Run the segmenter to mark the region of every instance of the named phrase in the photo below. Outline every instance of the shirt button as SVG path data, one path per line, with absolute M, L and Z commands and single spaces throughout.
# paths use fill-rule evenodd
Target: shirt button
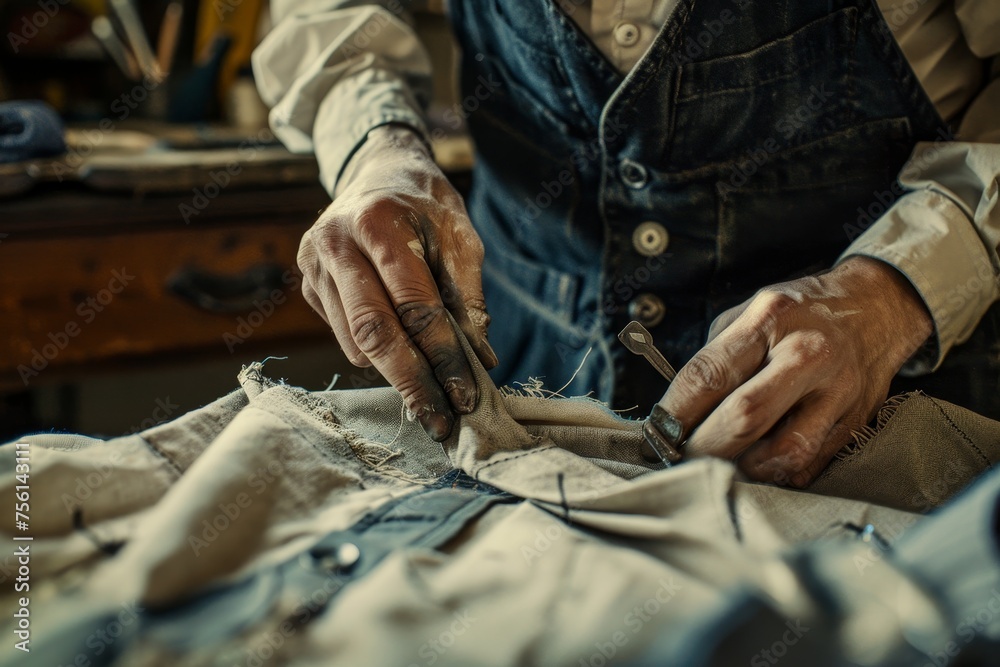
M 614 36 L 615 40 L 620 46 L 627 47 L 635 46 L 639 39 L 639 29 L 635 24 L 627 22 L 621 22 L 614 28 Z
M 658 223 L 650 221 L 641 223 L 635 230 L 632 237 L 632 242 L 635 249 L 639 254 L 648 257 L 656 257 L 663 253 L 667 248 L 670 242 L 669 233 L 663 226 Z
M 619 172 L 624 183 L 628 186 L 634 189 L 642 189 L 648 182 L 648 174 L 646 169 L 640 164 L 630 159 L 626 158 L 619 163 Z
M 654 294 L 646 293 L 642 293 L 637 296 L 629 303 L 628 310 L 629 316 L 633 319 L 638 321 L 648 328 L 656 327 L 663 319 L 665 315 L 665 305 L 661 299 Z

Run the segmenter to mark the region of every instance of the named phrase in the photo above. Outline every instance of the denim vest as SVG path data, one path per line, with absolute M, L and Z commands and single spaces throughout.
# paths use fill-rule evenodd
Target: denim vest
M 549 389 L 594 396 L 619 408 L 648 410 L 667 385 L 643 359 L 629 355 L 615 336 L 633 318 L 647 325 L 667 359 L 679 368 L 704 344 L 712 319 L 765 286 L 830 267 L 856 234 L 858 214 L 891 187 L 916 142 L 950 135 L 915 76 L 873 0 L 682 0 L 641 61 L 623 78 L 569 17 L 582 0 L 451 0 L 449 12 L 463 54 L 462 81 L 469 126 L 479 155 L 467 209 L 487 248 L 483 287 L 493 320 L 491 341 L 501 361 L 493 377 L 502 384 L 541 376 Z

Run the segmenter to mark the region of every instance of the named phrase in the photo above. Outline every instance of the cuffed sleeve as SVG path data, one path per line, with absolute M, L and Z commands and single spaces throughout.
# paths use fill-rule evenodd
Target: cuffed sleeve
M 275 12 L 277 24 L 253 54 L 253 69 L 261 97 L 271 108 L 269 125 L 289 150 L 300 153 L 314 152 L 320 167 L 322 184 L 332 196 L 344 166 L 372 128 L 389 123 L 407 124 L 423 134 L 427 134 L 422 112 L 429 100 L 431 69 L 430 58 L 407 21 L 407 16 L 377 5 L 351 6 L 350 2 L 298 2 L 291 11 Z M 390 7 L 400 8 L 399 1 L 385 3 Z
M 998 180 L 1000 176 L 1000 145 L 956 142 L 919 144 L 898 179 L 907 191 L 887 212 L 850 245 L 840 259 L 861 255 L 878 259 L 892 265 L 908 278 L 927 306 L 935 324 L 935 337 L 904 368 L 904 372 L 918 374 L 932 371 L 938 367 L 951 347 L 968 339 L 989 306 L 1000 297 L 1000 259 L 997 254 L 1000 243 L 1000 202 L 998 198 Z

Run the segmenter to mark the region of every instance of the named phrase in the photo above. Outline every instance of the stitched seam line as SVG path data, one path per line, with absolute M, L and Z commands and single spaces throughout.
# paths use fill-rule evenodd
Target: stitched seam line
M 769 78 L 765 78 L 754 84 L 720 88 L 708 89 L 695 93 L 682 96 L 678 96 L 677 102 L 681 103 L 693 100 L 705 99 L 724 94 L 743 92 L 749 90 L 756 90 L 765 85 L 794 78 L 804 69 L 822 60 L 822 57 L 818 56 L 810 60 L 805 61 L 798 65 L 797 69 L 772 76 Z
M 928 396 L 928 398 L 935 406 L 948 423 L 983 460 L 988 468 L 992 467 L 991 461 L 985 454 L 962 429 L 957 426 L 957 425 L 944 410 L 942 406 L 932 397 Z
M 166 462 L 169 467 L 175 472 L 178 478 L 183 476 L 184 472 L 178 463 L 177 463 L 163 451 L 152 442 L 145 438 L 140 436 L 142 440 L 154 454 Z
M 476 472 L 476 478 L 478 481 L 480 473 L 481 473 L 488 468 L 497 465 L 542 452 L 557 448 L 553 445 L 548 445 L 507 457 L 501 460 L 491 462 L 479 468 Z

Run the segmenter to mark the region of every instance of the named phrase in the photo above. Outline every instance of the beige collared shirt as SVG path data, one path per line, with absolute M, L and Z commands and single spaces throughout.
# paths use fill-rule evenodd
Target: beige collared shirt
M 841 258 L 862 254 L 890 263 L 908 277 L 927 304 L 936 324 L 937 357 L 915 360 L 909 370 L 917 372 L 936 368 L 951 347 L 966 340 L 991 304 L 1000 297 L 1000 185 L 1000 3 L 996 0 L 877 0 L 885 20 L 939 113 L 959 128 L 956 142 L 919 143 L 899 179 L 909 191 L 874 223 L 845 220 L 858 235 Z M 343 166 L 371 128 L 390 122 L 405 123 L 425 131 L 418 98 L 426 97 L 430 84 L 430 60 L 403 13 L 398 15 L 399 0 L 360 5 L 352 0 L 272 0 L 275 28 L 254 54 L 254 67 L 261 96 L 271 107 L 271 127 L 291 151 L 316 153 L 324 186 L 332 193 Z M 561 0 L 564 9 L 619 71 L 627 72 L 642 58 L 660 28 L 669 18 L 679 0 Z

